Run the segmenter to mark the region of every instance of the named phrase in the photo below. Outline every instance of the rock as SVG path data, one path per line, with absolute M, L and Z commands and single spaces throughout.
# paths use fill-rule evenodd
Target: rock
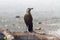
M 14 37 L 11 32 L 7 29 L 4 29 L 2 33 L 7 37 L 7 40 L 13 40 L 14 38 Z
M 16 18 L 20 18 L 20 16 L 16 16 Z

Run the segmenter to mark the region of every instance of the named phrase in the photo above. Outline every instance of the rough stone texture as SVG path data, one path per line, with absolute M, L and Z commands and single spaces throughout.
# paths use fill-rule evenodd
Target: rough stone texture
M 34 36 L 15 36 L 15 39 L 13 40 L 42 40 Z
M 46 34 L 42 34 L 34 33 L 28 33 L 16 32 L 12 32 L 8 31 L 5 29 L 0 29 L 0 32 L 6 31 L 6 33 L 11 34 L 14 38 L 14 40 L 60 40 L 60 39 L 55 36 L 50 35 Z M 10 39 L 9 38 L 9 40 L 10 40 Z
M 15 40 L 60 40 L 60 39 L 54 36 L 44 35 L 33 33 L 22 33 L 16 32 L 18 33 L 14 33 Z

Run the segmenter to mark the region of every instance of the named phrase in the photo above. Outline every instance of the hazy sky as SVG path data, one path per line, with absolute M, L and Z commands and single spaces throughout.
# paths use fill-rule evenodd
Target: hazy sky
M 35 9 L 31 12 L 33 12 L 33 16 L 35 11 L 36 13 L 35 12 L 36 15 L 49 16 L 56 16 L 60 17 L 60 0 L 0 0 L 0 14 L 3 15 L 5 14 L 6 16 L 8 15 L 12 15 L 16 14 L 14 15 L 19 14 L 24 14 L 26 9 L 26 8 L 31 7 L 33 7 Z

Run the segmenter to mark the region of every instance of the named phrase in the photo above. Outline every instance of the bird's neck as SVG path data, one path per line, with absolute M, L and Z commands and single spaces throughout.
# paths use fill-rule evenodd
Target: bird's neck
M 26 14 L 31 14 L 31 12 L 29 11 L 27 11 Z

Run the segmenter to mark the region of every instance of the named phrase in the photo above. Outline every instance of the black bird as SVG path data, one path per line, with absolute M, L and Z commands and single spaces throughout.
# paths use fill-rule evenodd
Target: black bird
M 26 10 L 26 14 L 24 16 L 24 20 L 29 32 L 33 32 L 33 19 L 30 11 L 34 8 L 27 8 Z

